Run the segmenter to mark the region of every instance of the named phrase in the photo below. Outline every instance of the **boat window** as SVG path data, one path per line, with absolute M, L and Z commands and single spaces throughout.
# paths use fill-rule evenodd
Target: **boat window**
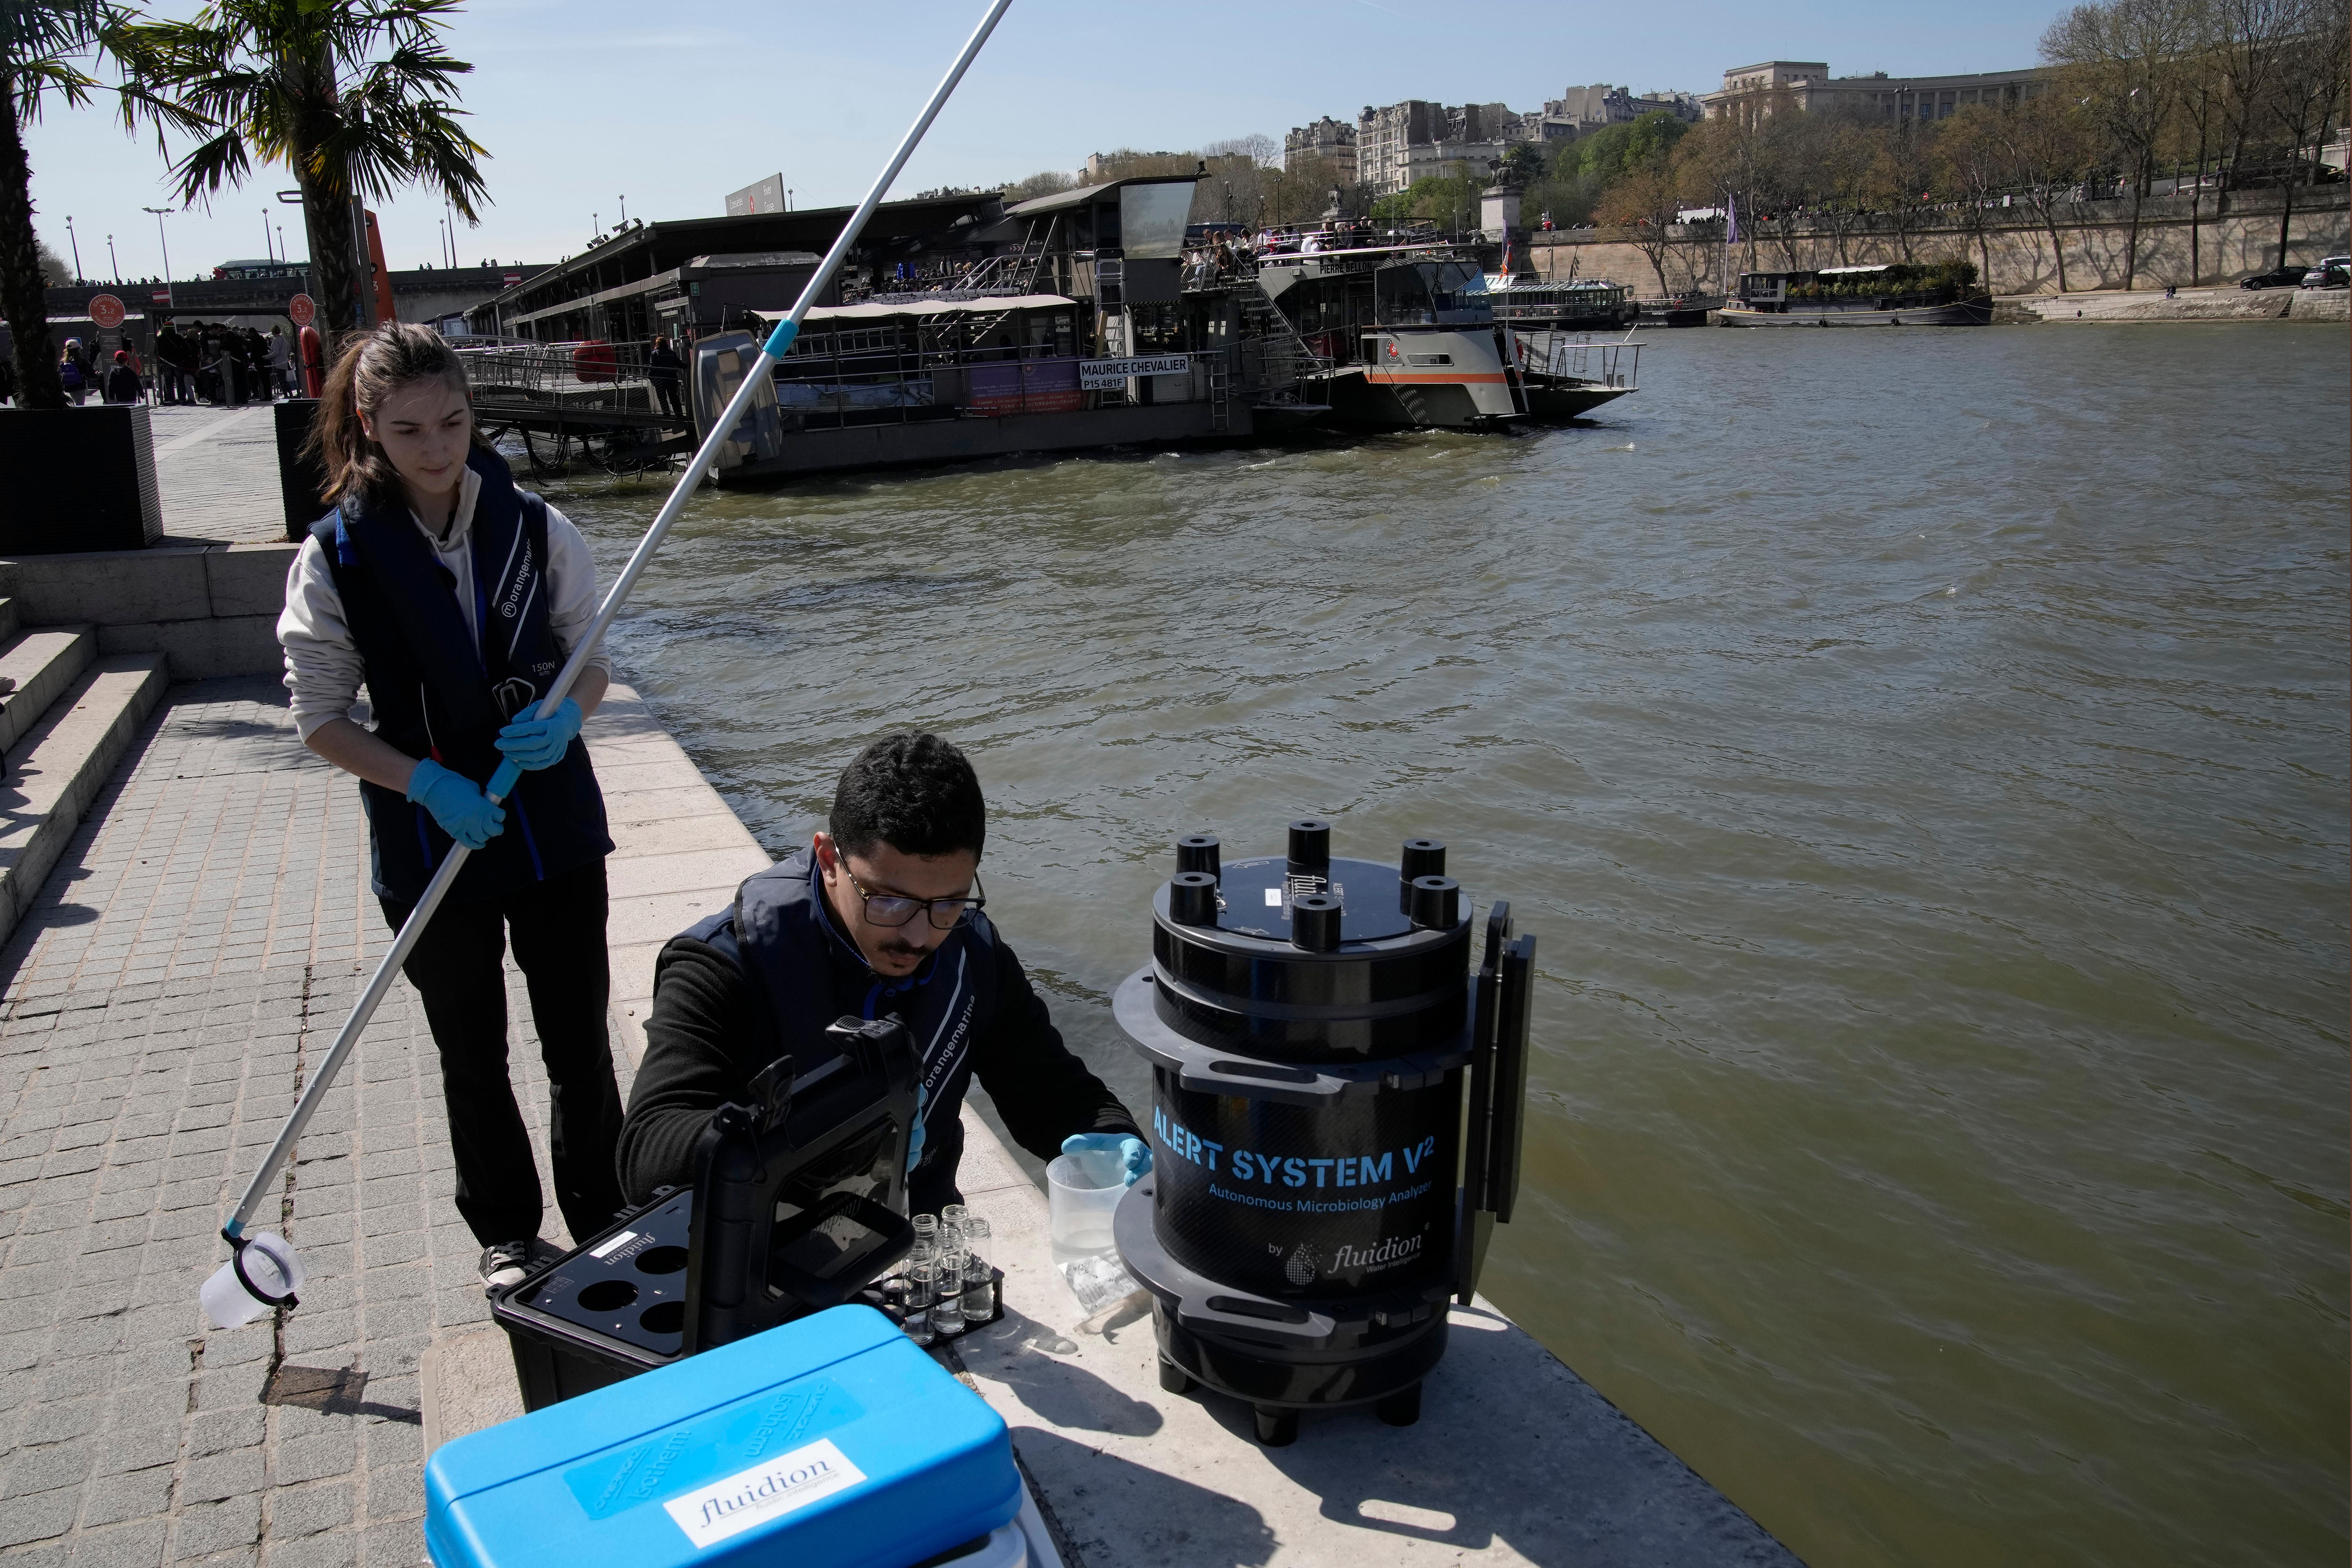
M 1181 257 L 1186 223 L 1195 189 L 1192 182 L 1122 187 L 1119 193 L 1120 227 L 1124 236 L 1124 254 L 1131 258 L 1175 258 Z

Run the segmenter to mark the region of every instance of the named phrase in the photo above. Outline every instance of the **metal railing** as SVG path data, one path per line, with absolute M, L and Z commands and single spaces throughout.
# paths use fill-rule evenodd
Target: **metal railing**
M 1588 335 L 1561 332 L 1515 333 L 1517 354 L 1522 372 L 1606 387 L 1633 390 L 1637 386 L 1639 359 L 1643 344 L 1625 341 L 1593 342 Z
M 656 415 L 660 409 L 649 364 L 651 342 L 592 342 L 544 343 L 509 342 L 488 347 L 458 349 L 457 356 L 475 400 L 479 404 L 539 405 L 566 413 L 620 412 Z

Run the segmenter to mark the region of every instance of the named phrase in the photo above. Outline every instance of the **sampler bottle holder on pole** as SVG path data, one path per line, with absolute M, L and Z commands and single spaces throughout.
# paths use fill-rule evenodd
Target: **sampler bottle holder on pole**
M 919 1105 L 914 1045 L 899 1020 L 843 1018 L 826 1032 L 842 1049 L 803 1079 L 783 1058 L 752 1079 L 750 1104 L 721 1106 L 698 1141 L 694 1187 L 665 1193 L 492 1300 L 492 1316 L 509 1334 L 528 1411 L 852 1300 L 908 1253 L 914 1235 L 907 1212 L 907 1155 Z
M 1113 998 L 1117 1024 L 1153 1068 L 1153 1170 L 1119 1205 L 1113 1236 L 1127 1269 L 1152 1294 L 1163 1387 L 1179 1393 L 1194 1382 L 1253 1403 L 1262 1440 L 1289 1442 L 1299 1409 L 1371 1404 L 1393 1425 L 1417 1419 L 1421 1382 L 1444 1353 L 1448 1298 L 1471 1299 L 1494 1223 L 1508 1221 L 1517 1182 L 1534 938 L 1512 939 L 1507 904 L 1492 905 L 1475 981 L 1471 911 L 1435 840 L 1410 840 L 1398 865 L 1331 858 L 1328 822 L 1294 822 L 1286 856 L 1221 863 L 1218 840 L 1201 835 L 1178 841 L 1179 872 L 1154 896 L 1152 963 L 1123 982 Z

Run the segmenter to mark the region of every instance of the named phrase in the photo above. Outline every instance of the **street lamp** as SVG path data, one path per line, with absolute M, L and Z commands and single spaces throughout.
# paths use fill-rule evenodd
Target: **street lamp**
M 110 233 L 106 237 L 110 258 L 110 277 L 118 287 L 121 282 L 119 262 L 116 258 L 112 237 Z
M 168 254 L 168 243 L 165 234 L 163 217 L 169 209 L 151 207 L 142 207 L 143 211 L 152 214 L 158 217 L 159 242 L 162 246 L 165 272 L 166 303 L 168 308 L 175 305 L 172 290 L 173 282 L 172 270 Z
M 266 207 L 263 210 L 266 258 L 274 263 L 279 258 L 271 248 L 271 239 L 270 231 L 271 222 L 269 209 Z
M 69 243 L 74 261 L 75 282 L 79 285 L 82 280 L 81 274 L 82 268 L 79 258 L 78 241 L 73 226 L 73 217 L 68 214 L 66 220 L 68 227 Z
M 627 221 L 625 206 L 625 195 L 622 194 L 619 197 L 620 208 L 620 223 L 622 227 L 626 228 Z

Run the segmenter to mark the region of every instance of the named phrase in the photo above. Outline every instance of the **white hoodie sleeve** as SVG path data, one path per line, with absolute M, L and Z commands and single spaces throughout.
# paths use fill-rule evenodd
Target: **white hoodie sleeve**
M 347 624 L 330 565 L 317 540 L 307 536 L 289 571 L 284 605 L 276 633 L 284 651 L 285 684 L 291 694 L 291 711 L 303 741 L 331 718 L 349 717 L 364 679 L 364 665 Z
M 566 659 L 593 621 L 600 603 L 594 561 L 579 530 L 551 503 L 547 507 L 549 557 L 547 578 L 551 629 Z M 609 656 L 601 645 L 592 654 L 588 666 L 603 670 L 609 679 L 613 668 Z

